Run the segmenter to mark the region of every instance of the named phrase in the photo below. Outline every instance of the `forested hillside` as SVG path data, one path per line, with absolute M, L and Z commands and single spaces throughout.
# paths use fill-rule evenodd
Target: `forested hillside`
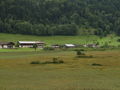
M 90 35 L 92 34 L 104 36 L 108 34 L 114 33 L 115 34 L 120 35 L 120 0 L 0 0 L 0 32 L 3 33 L 14 33 L 36 35 L 44 35 L 42 36 L 49 35 Z

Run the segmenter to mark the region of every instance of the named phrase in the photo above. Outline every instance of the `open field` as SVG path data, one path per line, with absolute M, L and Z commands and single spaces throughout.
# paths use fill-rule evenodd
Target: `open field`
M 101 44 L 99 45 L 104 45 L 106 43 L 110 44 L 108 45 L 116 46 L 120 45 L 120 42 L 117 42 L 117 38 L 118 40 L 120 37 L 114 36 L 110 36 L 102 38 L 101 38 L 97 36 L 92 36 L 94 35 L 90 36 L 37 36 L 23 35 L 8 34 L 5 34 L 1 33 L 0 36 L 0 41 L 11 41 L 15 42 L 20 41 L 30 41 L 34 40 L 33 41 L 37 40 L 40 41 L 44 41 L 47 45 L 54 44 L 63 44 L 67 43 L 80 44 L 89 44 L 98 42 Z
M 109 50 L 99 49 L 85 48 L 87 57 L 88 56 L 92 56 L 94 57 L 84 58 L 77 58 L 76 56 L 76 52 L 71 49 L 64 51 L 65 50 L 44 51 L 38 48 L 36 52 L 33 48 L 19 48 L 17 49 L 0 49 L 0 90 L 120 90 L 120 59 L 120 52 L 119 48 L 113 49 L 113 51 L 110 47 Z M 44 41 L 47 45 L 56 44 L 63 44 L 67 43 L 80 44 L 86 44 L 99 42 L 101 46 L 102 45 L 106 43 L 113 46 L 118 46 L 120 45 L 117 41 L 120 37 L 114 36 L 110 36 L 102 38 L 101 38 L 97 36 L 45 36 L 32 36 L 24 35 L 4 34 L 0 34 L 0 41 L 14 41 L 12 42 L 21 41 L 33 41 L 37 40 L 40 41 Z M 62 64 L 29 64 L 33 61 L 45 62 L 46 61 L 52 61 L 55 57 L 59 58 L 65 62 Z M 103 66 L 94 66 L 91 64 L 96 63 L 101 65 Z
M 76 53 L 73 51 L 49 51 L 43 52 L 39 51 L 37 52 L 33 51 L 29 52 L 0 52 L 0 90 L 120 90 L 120 51 L 116 50 L 112 51 L 108 50 L 109 51 L 87 51 L 86 54 L 87 56 L 91 55 L 94 57 L 90 58 L 76 58 Z M 44 64 L 46 65 L 38 64 L 34 65 L 30 64 L 30 62 L 35 61 L 40 61 L 42 62 L 47 61 L 51 61 L 54 57 L 58 57 L 63 60 L 64 60 L 65 63 L 61 64 Z M 102 65 L 104 66 L 92 66 L 93 63 L 97 63 Z
M 0 49 L 0 52 L 32 52 L 36 50 L 33 48 L 18 48 L 16 49 Z M 41 51 L 43 50 L 39 48 L 35 51 Z

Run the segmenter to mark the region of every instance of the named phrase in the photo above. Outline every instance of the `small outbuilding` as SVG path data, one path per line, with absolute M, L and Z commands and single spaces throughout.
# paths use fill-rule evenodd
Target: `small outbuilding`
M 53 48 L 60 48 L 61 46 L 57 44 L 55 44 L 50 46 Z
M 0 48 L 14 48 L 15 47 L 15 43 L 13 42 L 0 42 Z
M 19 46 L 19 47 L 28 48 L 32 48 L 35 43 L 38 47 L 39 48 L 43 48 L 45 44 L 44 42 L 38 41 L 19 41 L 17 42 Z
M 75 45 L 73 44 L 65 44 L 64 46 L 67 48 L 75 48 Z

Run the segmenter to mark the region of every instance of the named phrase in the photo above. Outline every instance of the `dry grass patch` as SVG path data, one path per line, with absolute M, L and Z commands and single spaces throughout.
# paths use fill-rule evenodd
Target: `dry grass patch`
M 95 57 L 93 58 L 77 58 L 77 61 L 75 57 L 76 53 L 72 51 L 62 51 L 60 52 L 27 52 L 25 55 L 25 52 L 13 53 L 0 53 L 0 89 L 2 88 L 6 88 L 6 90 L 66 90 L 71 89 L 78 90 L 86 88 L 95 89 L 104 89 L 119 90 L 120 88 L 120 84 L 119 86 L 120 80 L 119 81 L 120 76 L 120 54 L 119 56 L 120 51 L 89 51 L 85 54 L 88 56 L 91 55 Z M 30 62 L 35 61 L 43 62 L 47 61 L 51 61 L 54 57 L 61 57 L 59 58 L 65 61 L 65 63 L 63 64 L 57 64 L 35 65 L 31 65 Z M 100 64 L 103 66 L 91 66 L 92 63 Z

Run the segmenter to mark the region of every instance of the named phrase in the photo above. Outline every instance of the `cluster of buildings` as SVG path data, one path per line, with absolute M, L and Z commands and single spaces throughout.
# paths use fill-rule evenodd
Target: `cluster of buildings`
M 69 44 L 59 45 L 58 44 L 50 46 L 53 48 L 58 48 L 62 47 L 69 48 L 73 48 L 84 47 L 88 48 L 86 47 L 91 48 L 96 48 L 100 47 L 96 44 L 87 44 L 81 45 L 73 44 Z
M 13 48 L 17 47 L 24 48 L 32 48 L 35 43 L 38 47 L 39 48 L 43 48 L 45 44 L 44 42 L 38 41 L 18 41 L 17 43 L 11 42 L 0 42 L 0 48 Z
M 13 48 L 17 47 L 22 48 L 32 48 L 35 43 L 38 47 L 38 48 L 42 48 L 46 45 L 45 42 L 39 41 L 18 41 L 17 43 L 11 42 L 0 42 L 0 48 Z M 66 44 L 62 45 L 54 44 L 55 45 L 51 45 L 50 47 L 55 48 L 59 48 L 63 47 L 70 48 L 83 47 L 90 47 L 95 48 L 99 46 L 95 44 L 90 44 L 80 45 L 70 44 Z

